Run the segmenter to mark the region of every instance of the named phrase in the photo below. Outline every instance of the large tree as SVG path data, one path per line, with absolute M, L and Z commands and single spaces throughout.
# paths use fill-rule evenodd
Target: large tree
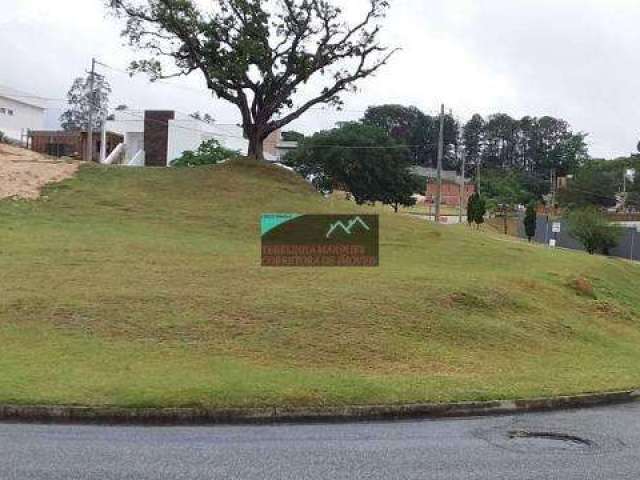
M 94 129 L 100 129 L 104 121 L 108 120 L 108 112 L 109 96 L 111 92 L 111 88 L 104 76 L 94 73 L 93 86 L 93 91 L 91 87 L 90 73 L 86 78 L 80 77 L 75 79 L 67 95 L 67 100 L 69 108 L 63 112 L 59 119 L 64 130 L 87 130 L 89 123 L 89 115 L 90 107 L 93 105 L 92 125 Z
M 357 203 L 378 202 L 392 206 L 397 212 L 400 205 L 408 206 L 416 204 L 413 195 L 423 187 L 417 178 L 410 173 L 409 153 L 405 146 L 395 140 L 380 128 L 355 122 L 348 122 L 335 129 L 321 132 L 305 139 L 298 148 L 287 156 L 285 162 L 307 178 L 312 178 L 317 187 L 324 191 L 331 191 L 335 188 L 343 189 L 352 194 Z
M 288 124 L 319 104 L 341 105 L 341 93 L 355 90 L 358 81 L 371 75 L 384 65 L 393 53 L 379 43 L 380 21 L 386 14 L 388 0 L 369 0 L 369 8 L 360 21 L 350 24 L 344 21 L 341 9 L 324 0 L 213 0 L 206 11 L 198 6 L 196 0 L 106 0 L 111 9 L 127 19 L 124 35 L 133 46 L 149 51 L 151 58 L 133 62 L 130 70 L 147 72 L 153 80 L 201 72 L 209 89 L 218 97 L 234 104 L 240 110 L 244 132 L 249 141 L 249 155 L 262 159 L 264 141 L 270 133 Z M 297 92 L 313 78 L 324 84 L 315 95 L 296 103 Z M 174 67 L 169 73 L 164 67 L 163 58 L 170 60 Z
M 436 166 L 439 134 L 439 117 L 427 115 L 416 107 L 391 104 L 372 106 L 368 108 L 362 120 L 364 124 L 375 126 L 384 130 L 395 139 L 408 146 L 411 153 L 412 162 L 419 165 Z M 453 169 L 457 167 L 456 149 L 458 145 L 459 125 L 451 114 L 446 114 L 444 120 L 444 168 Z
M 480 163 L 484 147 L 484 136 L 485 122 L 482 116 L 478 114 L 474 114 L 470 120 L 464 125 L 462 135 L 466 158 L 468 164 L 478 167 Z
M 625 167 L 623 162 L 599 160 L 591 160 L 582 166 L 568 183 L 567 188 L 559 190 L 557 198 L 561 206 L 573 209 L 594 205 L 606 208 L 614 207 L 617 203 L 616 196 L 622 189 L 623 172 Z

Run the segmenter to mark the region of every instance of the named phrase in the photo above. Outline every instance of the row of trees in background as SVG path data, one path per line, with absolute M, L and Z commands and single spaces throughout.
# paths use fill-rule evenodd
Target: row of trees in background
M 485 119 L 477 113 L 464 126 L 462 134 L 467 160 L 472 165 L 480 164 L 489 169 L 497 169 L 524 173 L 538 177 L 548 177 L 549 172 L 553 170 L 560 176 L 573 172 L 588 159 L 588 149 L 585 141 L 586 135 L 582 133 L 574 133 L 566 121 L 548 116 L 538 118 L 526 116 L 518 120 L 500 112 Z
M 439 116 L 431 116 L 412 106 L 394 105 L 368 107 L 361 121 L 344 123 L 334 129 L 318 133 L 308 138 L 293 132 L 284 139 L 300 141 L 300 148 L 289 156 L 287 163 L 306 177 L 313 176 L 319 188 L 327 190 L 336 185 L 348 187 L 358 202 L 381 201 L 396 206 L 410 204 L 413 193 L 424 193 L 425 185 L 405 172 L 412 165 L 436 166 L 440 121 Z M 504 114 L 490 115 L 487 120 L 476 114 L 463 127 L 450 113 L 444 116 L 444 169 L 459 170 L 461 154 L 466 155 L 467 165 L 481 193 L 486 210 L 504 212 L 518 204 L 526 204 L 540 199 L 550 191 L 550 173 L 553 169 L 558 175 L 577 170 L 588 158 L 584 135 L 572 132 L 567 122 L 550 117 L 514 119 Z
M 446 114 L 444 120 L 444 168 L 453 170 L 460 167 L 460 154 L 464 152 L 467 164 L 471 168 L 479 166 L 491 170 L 511 171 L 539 178 L 548 178 L 550 170 L 555 170 L 559 176 L 572 172 L 587 160 L 588 153 L 585 134 L 573 132 L 566 121 L 548 116 L 538 118 L 529 116 L 517 120 L 504 113 L 496 113 L 485 118 L 477 113 L 462 126 L 451 114 Z M 439 129 L 439 117 L 426 114 L 416 107 L 399 105 L 369 106 L 361 122 L 383 129 L 398 142 L 408 146 L 412 162 L 418 165 L 435 166 L 437 156 Z

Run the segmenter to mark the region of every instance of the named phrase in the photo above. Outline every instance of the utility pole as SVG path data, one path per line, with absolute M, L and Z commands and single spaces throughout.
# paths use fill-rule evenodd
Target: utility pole
M 437 191 L 436 202 L 435 219 L 436 223 L 440 223 L 440 215 L 442 195 L 442 166 L 444 151 L 444 123 L 445 107 L 443 103 L 441 106 L 440 121 L 439 136 L 437 158 Z
M 550 178 L 551 184 L 551 209 L 555 210 L 556 185 L 557 186 L 556 172 L 555 168 L 552 168 L 551 171 L 551 180 Z
M 462 151 L 460 157 L 461 155 L 461 176 L 460 189 L 459 212 L 459 223 L 463 225 L 463 208 L 464 200 L 466 196 L 466 177 L 465 179 L 466 156 L 464 151 Z
M 89 105 L 88 118 L 87 139 L 87 143 L 86 152 L 87 156 L 86 161 L 92 161 L 93 157 L 93 125 L 95 102 L 95 70 L 96 62 L 95 58 L 92 58 L 92 64 L 89 81 Z

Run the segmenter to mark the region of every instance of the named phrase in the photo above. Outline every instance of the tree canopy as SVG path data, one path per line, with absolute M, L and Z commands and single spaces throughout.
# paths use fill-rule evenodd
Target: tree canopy
M 566 121 L 548 116 L 538 118 L 527 116 L 517 120 L 504 113 L 489 115 L 486 120 L 477 113 L 464 126 L 463 140 L 468 162 L 476 165 L 480 162 L 484 168 L 496 168 L 521 171 L 549 177 L 549 173 L 553 168 L 558 176 L 562 176 L 575 171 L 588 159 L 588 154 L 585 134 L 572 132 L 569 125 Z
M 408 146 L 413 164 L 435 167 L 437 160 L 437 156 L 439 133 L 439 117 L 426 114 L 416 107 L 390 104 L 368 107 L 361 122 L 384 129 L 391 137 Z M 445 169 L 451 170 L 458 167 L 458 161 L 456 155 L 460 130 L 458 123 L 451 114 L 446 114 L 444 121 L 444 153 L 443 164 Z
M 60 117 L 61 126 L 65 130 L 87 130 L 89 125 L 89 115 L 90 107 L 93 103 L 93 114 L 92 127 L 97 130 L 101 128 L 103 123 L 107 120 L 108 116 L 109 96 L 111 92 L 111 88 L 105 77 L 97 73 L 94 73 L 94 83 L 93 90 L 90 89 L 91 81 L 90 76 L 76 78 L 67 94 L 67 100 L 69 108 L 62 113 Z
M 287 156 L 285 162 L 307 178 L 311 178 L 320 190 L 331 192 L 334 188 L 348 190 L 359 204 L 378 202 L 391 206 L 397 211 L 400 205 L 408 206 L 416 204 L 413 194 L 419 191 L 421 186 L 417 179 L 409 171 L 410 162 L 407 148 L 388 135 L 384 130 L 369 125 L 354 122 L 342 124 L 339 128 L 321 132 L 306 138 L 298 149 Z
M 198 72 L 204 77 L 207 87 L 218 97 L 234 104 L 240 111 L 245 136 L 249 139 L 249 155 L 262 158 L 264 141 L 270 133 L 285 126 L 318 104 L 341 105 L 341 93 L 355 91 L 356 83 L 380 70 L 393 53 L 379 42 L 380 24 L 389 6 L 387 0 L 368 0 L 368 9 L 357 22 L 347 23 L 341 10 L 328 0 L 216 0 L 209 2 L 206 10 L 194 0 L 106 0 L 113 12 L 127 20 L 123 34 L 133 47 L 148 51 L 150 56 L 132 63 L 131 72 L 147 72 L 153 80 Z M 308 85 L 313 78 L 323 85 L 311 96 L 297 103 L 296 95 L 303 86 Z M 167 59 L 171 66 L 170 72 L 166 67 Z

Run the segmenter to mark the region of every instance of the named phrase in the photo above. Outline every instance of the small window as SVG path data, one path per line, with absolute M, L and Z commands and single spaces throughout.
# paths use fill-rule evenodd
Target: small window
M 6 109 L 4 108 L 0 108 L 0 114 L 6 114 Z
M 9 116 L 14 116 L 14 110 L 10 109 L 8 109 L 7 112 Z

